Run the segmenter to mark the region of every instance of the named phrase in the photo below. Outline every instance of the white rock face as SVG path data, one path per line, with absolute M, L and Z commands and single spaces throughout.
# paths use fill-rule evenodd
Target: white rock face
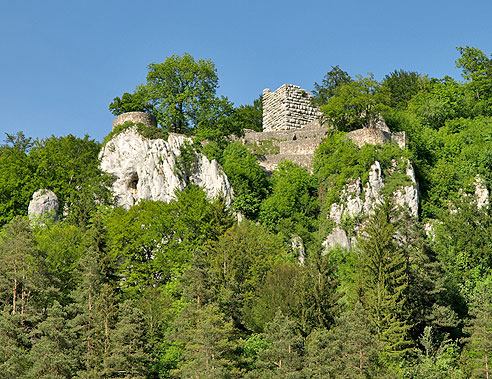
M 324 248 L 333 248 L 336 246 L 349 250 L 351 249 L 351 242 L 348 237 L 346 232 L 341 226 L 337 225 L 323 243 Z
M 487 207 L 489 202 L 489 192 L 484 181 L 478 174 L 475 180 L 475 194 L 477 206 L 480 209 L 484 207 Z
M 407 209 L 414 218 L 418 217 L 419 191 L 417 180 L 416 182 L 415 172 L 411 163 L 407 160 L 406 176 L 411 179 L 411 184 L 407 186 L 397 189 L 393 197 L 395 204 Z
M 129 128 L 116 136 L 107 143 L 101 151 L 99 156 L 102 170 L 114 176 L 115 179 L 112 190 L 118 205 L 128 209 L 142 199 L 168 202 L 176 197 L 175 192 L 184 189 L 188 183 L 193 183 L 204 189 L 208 197 L 212 198 L 220 195 L 224 196 L 227 206 L 231 203 L 233 191 L 227 177 L 215 160 L 209 161 L 202 153 L 196 153 L 196 160 L 188 177 L 177 165 L 177 159 L 181 154 L 181 146 L 187 141 L 191 143 L 191 139 L 185 136 L 170 133 L 167 141 L 160 139 L 150 140 L 140 135 L 135 128 Z
M 29 203 L 28 208 L 28 216 L 31 221 L 40 219 L 41 223 L 44 218 L 49 218 L 55 221 L 58 219 L 57 213 L 59 209 L 59 202 L 57 197 L 54 192 L 46 189 L 40 189 L 34 193 L 32 199 Z
M 298 259 L 299 265 L 303 265 L 305 261 L 305 249 L 303 241 L 301 237 L 299 236 L 293 236 L 291 239 L 291 250 Z
M 373 214 L 376 207 L 384 202 L 384 197 L 382 191 L 385 185 L 385 179 L 379 162 L 375 161 L 370 168 L 368 181 L 363 189 L 360 178 L 346 184 L 340 196 L 340 202 L 331 205 L 330 214 L 329 218 L 335 223 L 335 227 L 331 233 L 327 237 L 323 244 L 327 248 L 332 248 L 336 246 L 349 249 L 356 244 L 356 237 L 362 225 L 360 222 L 365 217 Z M 418 186 L 413 168 L 410 162 L 407 160 L 402 163 L 406 165 L 405 171 L 411 183 L 410 185 L 401 187 L 394 192 L 392 197 L 395 204 L 402 207 L 408 211 L 413 217 L 417 218 L 418 214 L 419 195 Z M 342 221 L 349 218 L 358 219 L 354 226 L 354 236 L 349 239 L 347 233 L 342 226 Z M 398 164 L 395 160 L 393 167 L 387 171 L 393 172 L 398 169 Z

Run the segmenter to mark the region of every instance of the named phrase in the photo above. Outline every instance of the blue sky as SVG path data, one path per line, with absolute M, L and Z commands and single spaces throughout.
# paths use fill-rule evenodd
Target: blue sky
M 33 1 L 0 0 L 0 140 L 8 133 L 24 132 L 28 137 L 41 138 L 71 134 L 82 137 L 86 134 L 100 142 L 110 131 L 113 117 L 107 109 L 114 97 L 133 90 L 137 84 L 144 82 L 149 62 L 162 62 L 170 55 L 188 52 L 196 58 L 210 58 L 216 65 L 220 82 L 219 94 L 226 96 L 237 105 L 250 104 L 266 87 L 274 90 L 284 83 L 296 84 L 310 91 L 335 64 L 352 75 L 374 73 L 377 79 L 396 69 L 416 71 L 435 77 L 451 76 L 461 78 L 454 62 L 458 56 L 456 46 L 473 45 L 490 56 L 492 52 L 492 2 L 488 1 L 352 1 L 302 1 L 221 1 L 94 0 Z

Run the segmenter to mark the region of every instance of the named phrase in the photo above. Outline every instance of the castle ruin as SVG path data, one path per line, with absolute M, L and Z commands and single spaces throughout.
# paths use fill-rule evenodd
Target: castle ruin
M 263 92 L 263 131 L 284 130 L 298 129 L 320 117 L 321 113 L 318 108 L 312 106 L 311 101 L 312 95 L 298 86 L 290 84 L 285 84 L 273 92 L 266 88 Z
M 152 114 L 144 112 L 126 112 L 116 117 L 113 122 L 113 130 L 118 126 L 126 123 L 127 122 L 131 122 L 135 124 L 141 123 L 145 125 L 153 126 L 157 126 L 157 122 L 155 117 Z
M 312 170 L 312 160 L 315 151 L 326 135 L 329 126 L 320 122 L 322 115 L 321 111 L 311 104 L 312 95 L 298 86 L 290 84 L 285 84 L 273 92 L 266 88 L 263 92 L 263 132 L 246 131 L 242 142 L 257 156 L 260 164 L 267 172 L 272 172 L 281 161 L 288 160 L 308 169 Z M 392 133 L 387 126 L 383 118 L 380 116 L 370 122 L 367 128 L 358 129 L 346 134 L 359 148 L 366 144 L 375 144 L 396 143 L 402 150 L 406 147 L 407 141 L 405 132 Z

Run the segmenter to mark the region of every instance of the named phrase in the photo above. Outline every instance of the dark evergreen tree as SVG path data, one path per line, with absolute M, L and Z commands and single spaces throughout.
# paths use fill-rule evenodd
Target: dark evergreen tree
M 76 347 L 81 363 L 81 368 L 78 373 L 78 378 L 96 378 L 102 367 L 102 360 L 104 356 L 102 338 L 102 329 L 97 323 L 96 304 L 98 303 L 104 279 L 101 269 L 100 257 L 95 249 L 89 249 L 79 262 L 79 269 L 80 281 L 72 294 L 74 301 L 70 306 L 75 315 L 70 324 L 77 336 L 77 342 Z
M 249 377 L 254 378 L 271 378 L 280 377 L 296 379 L 303 377 L 302 371 L 303 365 L 303 339 L 300 335 L 295 322 L 291 320 L 278 311 L 273 320 L 266 324 L 263 339 L 266 343 L 268 347 L 260 351 L 256 363 L 256 368 L 251 372 Z
M 271 322 L 279 310 L 285 315 L 294 318 L 300 307 L 300 295 L 298 283 L 301 279 L 302 271 L 299 265 L 291 263 L 284 263 L 274 267 L 266 276 L 264 281 L 257 290 L 255 294 L 255 299 L 251 309 L 253 316 L 256 329 L 262 331 L 266 323 Z
M 24 377 L 30 365 L 28 354 L 28 350 L 30 346 L 30 342 L 28 336 L 28 329 L 24 324 L 21 314 L 12 314 L 6 310 L 0 312 L 0 372 L 5 379 L 15 379 Z
M 327 100 L 334 96 L 338 88 L 339 87 L 352 81 L 351 77 L 337 65 L 336 66 L 332 66 L 332 70 L 328 71 L 321 83 L 322 84 L 315 83 L 313 93 L 313 104 L 319 107 L 327 102 Z
M 488 378 L 492 373 L 491 361 L 492 347 L 492 292 L 490 288 L 492 282 L 489 276 L 480 286 L 476 292 L 469 312 L 471 317 L 468 323 L 463 330 L 468 336 L 464 340 L 466 343 L 466 351 L 470 358 L 470 367 L 473 377 L 484 377 Z
M 296 291 L 300 299 L 299 304 L 295 312 L 300 326 L 305 336 L 309 334 L 313 328 L 329 328 L 333 323 L 335 317 L 339 310 L 338 301 L 340 297 L 338 290 L 339 281 L 335 276 L 335 271 L 329 255 L 318 252 L 314 252 L 308 258 L 302 270 L 302 274 L 300 279 L 296 284 Z
M 118 308 L 118 320 L 111 332 L 111 346 L 107 356 L 104 358 L 102 373 L 103 377 L 125 379 L 143 379 L 147 378 L 151 371 L 151 358 L 149 344 L 146 338 L 146 332 L 142 312 L 135 308 L 131 301 L 126 301 Z
M 29 358 L 32 365 L 28 373 L 28 378 L 69 378 L 73 377 L 76 371 L 78 364 L 75 347 L 76 340 L 73 331 L 68 325 L 68 321 L 69 317 L 67 313 L 59 303 L 55 302 L 48 310 L 46 319 L 37 325 L 35 329 L 32 333 L 33 344 L 29 354 Z
M 360 303 L 356 303 L 352 309 L 344 311 L 337 318 L 335 326 L 331 329 L 315 329 L 308 337 L 306 344 L 306 362 L 304 371 L 307 378 L 362 378 L 373 377 L 377 373 L 382 374 L 377 362 L 378 352 L 378 343 L 374 336 L 373 331 L 367 321 L 367 314 Z
M 368 219 L 362 232 L 358 247 L 360 251 L 358 281 L 358 296 L 366 312 L 376 337 L 381 345 L 381 355 L 384 360 L 395 363 L 403 356 L 410 346 L 408 317 L 405 313 L 405 303 L 407 299 L 407 292 L 408 284 L 406 272 L 407 260 L 402 250 L 394 240 L 396 231 L 391 221 L 391 207 L 386 203 L 375 209 L 375 214 Z
M 173 373 L 178 377 L 223 378 L 237 378 L 242 377 L 242 371 L 238 365 L 238 341 L 235 335 L 232 321 L 227 320 L 216 304 L 209 304 L 202 307 L 192 303 L 182 314 L 175 325 L 177 330 L 176 340 L 181 342 L 183 350 L 182 359 L 178 367 Z
M 21 314 L 23 322 L 37 315 L 37 311 L 48 305 L 49 298 L 56 293 L 56 289 L 52 288 L 50 279 L 47 275 L 43 258 L 37 249 L 28 220 L 21 217 L 17 217 L 3 227 L 2 236 L 0 243 L 0 305 L 8 306 L 12 314 Z

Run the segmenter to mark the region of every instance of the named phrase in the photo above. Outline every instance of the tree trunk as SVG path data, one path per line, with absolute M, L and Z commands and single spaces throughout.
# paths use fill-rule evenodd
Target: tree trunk
M 17 262 L 14 258 L 14 275 L 13 294 L 12 313 L 13 314 L 17 313 L 16 312 L 16 308 L 17 298 L 16 300 L 17 294 Z
M 485 348 L 485 366 L 486 374 L 486 378 L 489 379 L 488 361 L 487 350 L 487 348 Z

